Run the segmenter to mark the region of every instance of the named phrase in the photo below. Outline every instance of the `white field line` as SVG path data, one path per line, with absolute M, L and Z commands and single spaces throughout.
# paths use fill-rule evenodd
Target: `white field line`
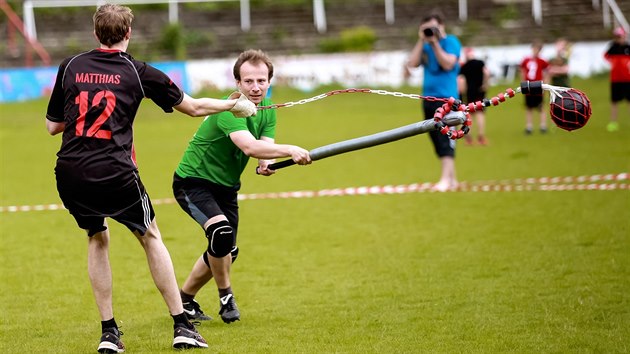
M 463 182 L 455 189 L 445 191 L 450 193 L 459 192 L 512 192 L 535 191 L 603 191 L 630 190 L 630 174 L 625 173 L 600 175 L 580 176 L 528 178 L 509 180 L 471 182 Z M 404 185 L 365 186 L 330 189 L 264 193 L 239 194 L 238 199 L 243 200 L 310 198 L 336 196 L 371 195 L 417 193 L 440 193 L 433 189 L 434 184 L 430 183 L 414 184 Z M 65 209 L 62 204 L 42 204 L 40 205 L 5 206 L 0 206 L 0 213 L 61 210 Z M 175 198 L 152 199 L 154 205 L 176 204 Z

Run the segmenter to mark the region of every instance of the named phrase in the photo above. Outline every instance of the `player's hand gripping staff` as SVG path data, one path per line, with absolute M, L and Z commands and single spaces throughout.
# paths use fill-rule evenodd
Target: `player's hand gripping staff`
M 312 163 L 312 159 L 310 155 L 310 152 L 304 149 L 297 146 L 289 145 L 278 145 L 282 148 L 287 148 L 287 155 L 291 155 L 291 160 L 282 161 L 281 163 L 286 163 L 287 161 L 291 161 L 291 165 L 297 164 L 300 165 L 306 165 Z M 256 174 L 265 176 L 269 176 L 275 173 L 276 168 L 272 168 L 272 166 L 276 165 L 274 160 L 259 159 L 259 165 L 256 169 Z

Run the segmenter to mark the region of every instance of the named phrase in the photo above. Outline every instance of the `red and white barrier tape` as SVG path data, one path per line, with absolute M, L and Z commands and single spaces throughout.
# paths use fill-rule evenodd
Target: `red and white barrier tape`
M 486 181 L 470 183 L 462 182 L 458 187 L 446 192 L 509 192 L 532 191 L 601 191 L 630 190 L 630 176 L 627 172 L 617 174 L 593 175 L 588 176 L 548 177 L 495 181 Z M 336 196 L 371 195 L 417 193 L 435 193 L 434 184 L 429 183 L 405 185 L 366 186 L 329 189 L 324 189 L 316 191 L 300 191 L 268 193 L 239 194 L 238 200 L 287 199 L 310 198 Z M 60 204 L 43 204 L 45 205 L 0 206 L 0 213 L 8 212 L 49 211 L 66 209 Z M 175 199 L 170 198 L 152 200 L 153 205 L 163 205 L 176 203 Z

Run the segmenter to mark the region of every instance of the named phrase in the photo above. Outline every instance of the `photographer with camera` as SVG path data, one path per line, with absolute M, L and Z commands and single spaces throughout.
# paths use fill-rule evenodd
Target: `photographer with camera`
M 406 64 L 405 72 L 408 73 L 408 68 L 414 68 L 423 65 L 424 69 L 423 90 L 423 95 L 439 98 L 459 97 L 457 78 L 459 71 L 459 58 L 461 50 L 461 43 L 454 35 L 446 34 L 443 20 L 440 15 L 432 14 L 423 19 L 419 28 L 419 38 Z M 437 131 L 431 131 L 430 135 L 435 151 L 441 162 L 441 179 L 433 186 L 434 190 L 443 192 L 449 190 L 456 189 L 458 185 L 456 177 L 454 160 L 455 156 L 455 141 Z M 437 108 L 441 107 L 443 102 L 423 100 L 425 119 L 432 119 Z

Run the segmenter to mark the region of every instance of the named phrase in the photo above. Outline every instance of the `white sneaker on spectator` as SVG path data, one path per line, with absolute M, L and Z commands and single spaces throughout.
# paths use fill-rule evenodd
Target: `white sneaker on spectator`
M 431 189 L 432 191 L 439 192 L 445 192 L 449 190 L 450 188 L 450 183 L 449 183 L 445 181 L 440 181 L 432 186 Z

